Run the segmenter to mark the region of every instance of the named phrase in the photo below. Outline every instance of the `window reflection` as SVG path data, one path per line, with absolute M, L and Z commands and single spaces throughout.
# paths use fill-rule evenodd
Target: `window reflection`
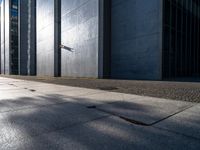
M 10 45 L 11 49 L 10 47 L 11 65 L 10 63 L 11 67 L 11 74 L 18 74 L 18 67 L 19 69 L 18 60 L 18 0 L 11 0 L 11 8 L 10 12 L 11 10 L 10 26 L 10 36 L 11 34 L 10 39 L 11 37 L 10 41 Z

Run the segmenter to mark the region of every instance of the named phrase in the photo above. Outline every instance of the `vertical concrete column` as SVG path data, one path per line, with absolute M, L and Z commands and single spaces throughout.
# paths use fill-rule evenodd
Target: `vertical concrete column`
M 26 75 L 28 74 L 27 70 L 28 54 L 28 39 L 27 41 L 28 35 L 28 6 L 28 2 L 31 0 L 19 0 L 19 18 L 18 22 L 19 28 L 19 46 L 19 74 L 22 75 Z
M 61 0 L 56 0 L 54 1 L 55 5 L 54 7 L 55 11 L 54 10 L 55 14 L 55 19 L 54 17 L 55 21 L 54 32 L 55 32 L 54 39 L 55 44 L 54 47 L 55 45 L 54 51 L 55 55 L 54 53 L 54 76 L 56 77 L 61 76 Z
M 98 65 L 99 75 L 98 73 L 99 78 L 110 78 L 111 64 L 111 0 L 99 0 L 99 52 L 98 50 L 99 55 L 98 60 L 99 60 Z
M 1 45 L 0 47 L 0 75 L 1 73 Z M 0 44 L 1 42 L 1 17 L 0 19 Z M 1 4 L 0 6 L 0 17 L 1 15 Z M 1 2 L 0 1 L 0 3 L 1 3 Z
M 5 46 L 5 58 L 4 56 L 5 62 L 4 60 L 5 64 L 5 74 L 9 74 L 11 73 L 10 70 L 10 15 L 11 17 L 10 12 L 10 0 L 3 0 L 4 6 L 4 24 L 5 36 L 4 34 L 5 38 L 4 40 L 5 44 L 4 42 Z
M 28 7 L 28 62 L 27 67 L 28 71 L 28 75 L 36 75 L 36 0 L 29 0 Z
M 5 0 L 2 0 L 1 3 L 1 74 L 5 74 L 5 27 L 4 29 L 5 25 Z
M 37 32 L 37 38 L 36 42 L 37 52 L 37 75 L 40 76 L 60 76 L 61 72 L 59 71 L 61 71 L 60 66 L 61 68 L 61 53 L 60 49 L 61 41 L 61 0 L 46 0 L 48 1 L 41 0 L 37 0 L 36 8 Z
M 35 75 L 36 73 L 36 63 L 35 59 L 36 55 L 36 32 L 35 27 L 36 29 L 36 18 L 35 20 L 36 14 L 35 16 L 36 10 L 36 1 L 34 0 L 20 0 L 19 3 L 19 71 L 20 75 Z

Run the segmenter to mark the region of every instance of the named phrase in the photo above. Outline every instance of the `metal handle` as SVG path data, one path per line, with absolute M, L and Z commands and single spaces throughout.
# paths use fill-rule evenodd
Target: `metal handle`
M 60 47 L 61 48 L 62 48 L 71 52 L 74 52 L 74 49 L 72 48 L 61 44 Z

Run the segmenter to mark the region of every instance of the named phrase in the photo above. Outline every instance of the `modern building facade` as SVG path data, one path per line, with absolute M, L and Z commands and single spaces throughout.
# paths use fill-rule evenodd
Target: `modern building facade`
M 45 76 L 57 76 L 80 77 L 133 79 L 140 79 L 161 80 L 166 78 L 187 77 L 200 77 L 200 63 L 199 36 L 200 2 L 197 0 L 160 0 L 97 0 L 2 0 L 1 5 L 1 74 L 8 74 L 30 75 Z
M 35 41 L 36 35 L 35 28 L 36 30 L 35 11 L 35 1 L 31 0 L 27 1 L 28 0 L 2 0 L 1 3 L 1 73 L 3 74 L 26 75 L 36 75 L 35 66 L 36 51 L 35 47 L 36 43 Z

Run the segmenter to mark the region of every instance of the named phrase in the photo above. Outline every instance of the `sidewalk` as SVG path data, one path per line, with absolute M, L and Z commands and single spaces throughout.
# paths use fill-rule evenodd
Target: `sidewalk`
M 31 149 L 40 150 L 49 149 L 90 150 L 128 150 L 142 150 L 147 149 L 151 150 L 160 149 L 164 150 L 173 149 L 189 150 L 193 149 L 196 150 L 200 149 L 200 104 L 196 103 L 141 96 L 129 94 L 110 92 L 102 90 L 58 85 L 24 80 L 6 78 L 0 77 L 0 149 L 11 149 L 24 150 Z
M 176 81 L 157 81 L 129 80 L 125 80 L 103 79 L 93 79 L 77 78 L 57 77 L 59 78 L 53 77 L 48 77 L 26 76 L 3 76 L 1 75 L 0 77 L 6 77 L 16 79 L 20 79 L 30 81 L 34 81 L 46 83 L 51 83 L 53 84 L 69 86 L 87 88 L 92 89 L 103 90 L 120 93 L 133 94 L 137 95 L 155 97 L 159 98 L 163 98 L 173 100 L 185 101 L 190 102 L 195 102 L 200 103 L 200 82 L 198 82 L 198 80 L 193 81 L 188 79 L 181 80 L 181 82 Z

